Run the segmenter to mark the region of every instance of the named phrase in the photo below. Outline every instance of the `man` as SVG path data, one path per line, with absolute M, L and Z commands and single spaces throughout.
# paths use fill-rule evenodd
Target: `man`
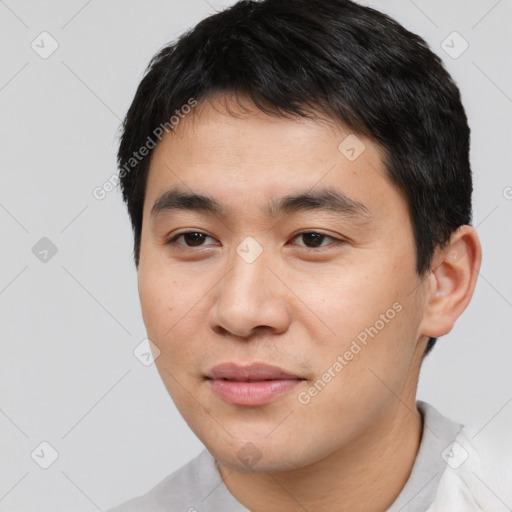
M 126 117 L 119 152 L 120 182 L 134 230 L 134 252 L 143 317 L 160 375 L 181 414 L 207 449 L 143 496 L 116 507 L 115 512 L 141 511 L 410 511 L 509 510 L 512 505 L 511 464 L 498 455 L 504 441 L 495 445 L 439 414 L 432 406 L 415 400 L 421 362 L 439 337 L 449 332 L 472 298 L 481 260 L 479 237 L 470 225 L 472 184 L 469 160 L 469 129 L 457 86 L 424 41 L 383 14 L 346 0 L 266 0 L 259 2 L 243 1 L 210 17 L 162 51 L 152 61 Z

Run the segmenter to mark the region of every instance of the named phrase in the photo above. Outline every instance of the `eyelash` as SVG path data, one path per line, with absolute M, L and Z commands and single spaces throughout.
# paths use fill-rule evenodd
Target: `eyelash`
M 308 247 L 304 245 L 298 246 L 305 250 L 321 251 L 327 249 L 331 246 L 341 244 L 346 242 L 345 240 L 341 239 L 316 231 L 305 231 L 295 234 L 292 238 L 292 240 L 303 235 L 314 234 L 321 235 L 324 239 L 327 238 L 334 240 L 332 243 L 317 247 Z M 165 242 L 166 245 L 177 247 L 181 250 L 193 250 L 197 247 L 201 248 L 205 246 L 202 245 L 198 246 L 189 246 L 177 243 L 177 240 L 185 235 L 190 234 L 198 234 L 203 235 L 206 237 L 214 238 L 209 235 L 200 231 L 185 231 L 187 232 L 182 232 L 172 236 L 172 237 Z

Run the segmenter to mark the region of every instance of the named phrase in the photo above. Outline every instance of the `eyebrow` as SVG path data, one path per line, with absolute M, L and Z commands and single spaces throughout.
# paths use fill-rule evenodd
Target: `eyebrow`
M 264 214 L 270 217 L 276 217 L 280 215 L 297 213 L 305 211 L 320 211 L 333 212 L 348 217 L 366 220 L 370 219 L 370 212 L 365 205 L 351 198 L 339 190 L 330 188 L 324 188 L 313 191 L 308 190 L 270 200 L 263 210 Z M 151 210 L 151 218 L 155 220 L 163 214 L 173 211 L 185 210 L 201 212 L 225 218 L 228 216 L 228 209 L 212 197 L 204 194 L 186 192 L 177 188 L 173 188 L 165 192 L 157 198 Z

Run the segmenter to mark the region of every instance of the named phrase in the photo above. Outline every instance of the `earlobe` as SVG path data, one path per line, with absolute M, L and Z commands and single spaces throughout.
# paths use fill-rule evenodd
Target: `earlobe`
M 474 291 L 481 262 L 481 246 L 475 230 L 471 226 L 465 225 L 457 229 L 452 235 L 448 244 L 443 248 L 436 251 L 433 261 L 425 303 L 425 308 L 419 334 L 430 337 L 440 337 L 451 331 L 457 319 L 467 307 Z

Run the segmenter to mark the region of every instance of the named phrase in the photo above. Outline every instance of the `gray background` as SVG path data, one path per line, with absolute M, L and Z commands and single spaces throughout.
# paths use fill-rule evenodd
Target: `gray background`
M 101 511 L 147 490 L 200 451 L 202 446 L 184 423 L 166 392 L 154 366 L 144 366 L 132 353 L 145 336 L 138 300 L 130 224 L 117 189 L 100 202 L 91 193 L 114 173 L 118 128 L 151 56 L 162 46 L 207 15 L 232 2 L 196 0 L 28 1 L 0 0 L 1 64 L 0 68 L 1 152 L 0 214 L 2 246 L 0 268 L 1 343 L 0 376 L 0 510 L 4 512 Z M 512 1 L 387 0 L 368 4 L 390 14 L 425 39 L 444 60 L 460 87 L 472 130 L 472 163 L 474 174 L 474 223 L 483 244 L 483 266 L 472 303 L 449 335 L 441 339 L 423 367 L 418 396 L 452 418 L 488 432 L 503 431 L 512 424 L 511 348 L 509 323 L 512 313 L 512 278 L 511 265 L 512 175 L 510 165 L 512 113 L 511 31 Z M 52 455 L 42 442 L 49 442 L 60 456 L 47 470 L 39 466 Z M 40 53 L 52 49 L 46 30 L 60 46 L 45 60 L 31 46 L 32 41 Z M 56 254 L 44 253 L 45 236 L 58 248 Z M 449 35 L 456 30 L 470 45 L 457 59 L 464 42 Z

